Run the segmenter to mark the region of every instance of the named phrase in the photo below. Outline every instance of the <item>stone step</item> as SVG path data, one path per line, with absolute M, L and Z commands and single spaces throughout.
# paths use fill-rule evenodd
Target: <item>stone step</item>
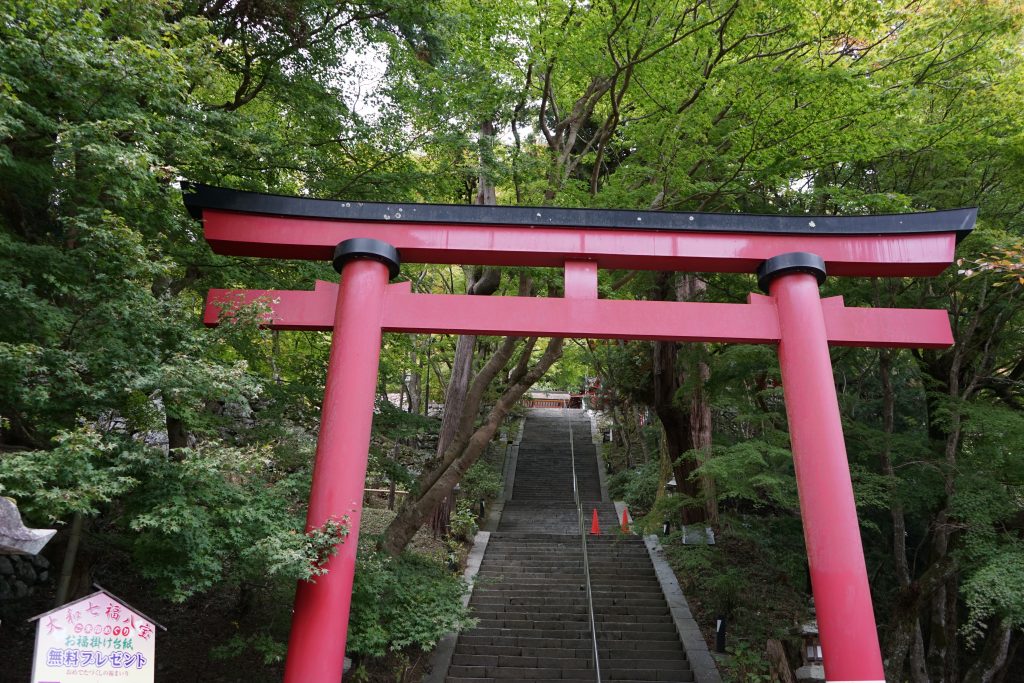
M 541 572 L 518 566 L 507 566 L 493 569 L 482 569 L 478 574 L 480 583 L 487 585 L 510 585 L 527 581 L 549 581 L 553 584 L 558 583 L 571 583 L 585 580 L 585 573 L 582 568 L 552 569 L 550 573 Z M 590 570 L 592 585 L 598 584 L 610 588 L 616 585 L 626 586 L 650 581 L 651 577 L 638 570 L 630 569 L 626 571 Z M 647 572 L 651 572 L 651 568 L 647 566 Z
M 565 671 L 593 669 L 592 653 L 588 651 L 582 656 L 577 656 L 573 650 L 573 655 L 566 657 L 529 656 L 513 655 L 487 655 L 455 653 L 451 663 L 456 666 L 508 667 L 521 668 L 555 668 Z M 634 656 L 612 660 L 605 658 L 599 659 L 603 667 L 607 665 L 622 669 L 628 668 L 637 672 L 648 670 L 680 671 L 689 668 L 684 660 L 670 660 L 639 658 Z
M 527 604 L 513 603 L 507 600 L 470 600 L 470 607 L 479 612 L 500 612 L 508 614 L 517 613 L 528 615 L 551 613 L 568 613 L 576 611 L 587 611 L 586 599 L 582 596 L 577 601 L 561 601 L 557 603 L 539 602 L 535 604 Z M 595 601 L 594 608 L 597 613 L 608 614 L 621 612 L 636 615 L 670 615 L 669 609 L 663 600 L 656 602 L 654 598 L 649 600 L 644 604 L 638 604 L 632 599 L 617 602 L 611 601 Z
M 589 640 L 586 647 L 545 647 L 502 645 L 479 645 L 461 642 L 455 653 L 474 655 L 562 658 L 574 657 L 581 658 L 590 658 L 592 651 Z M 599 654 L 602 660 L 625 659 L 638 656 L 651 661 L 685 661 L 687 656 L 676 648 L 666 648 L 658 649 L 652 646 L 642 650 L 632 647 L 627 649 L 619 648 L 599 647 Z
M 560 547 L 581 548 L 578 535 L 569 535 L 563 534 L 555 535 L 549 534 L 545 535 L 534 532 L 525 532 L 521 534 L 516 534 L 509 532 L 504 532 L 493 538 L 499 550 L 518 549 L 516 550 L 545 549 Z M 588 550 L 594 548 L 602 550 L 625 549 L 636 547 L 643 547 L 643 541 L 639 536 L 625 535 L 616 531 L 597 535 L 587 534 L 587 544 Z
M 533 596 L 511 600 L 495 596 L 478 596 L 475 592 L 469 604 L 475 607 L 494 607 L 501 606 L 513 611 L 521 610 L 526 611 L 548 606 L 552 609 L 570 609 L 578 606 L 585 608 L 586 604 L 585 596 L 574 596 L 570 598 L 556 598 L 540 596 Z M 662 609 L 667 609 L 662 596 L 650 598 L 628 598 L 623 600 L 609 599 L 594 599 L 594 607 L 599 610 L 605 610 L 613 608 Z
M 583 577 L 585 573 L 583 564 L 569 565 L 550 564 L 537 566 L 526 562 L 493 563 L 485 561 L 478 574 L 487 577 L 487 581 L 494 581 L 503 576 L 512 577 L 549 577 L 554 579 Z M 602 581 L 647 579 L 651 571 L 651 564 L 628 563 L 592 565 L 589 569 L 592 582 L 597 577 Z
M 500 680 L 532 681 L 543 680 L 567 680 L 562 672 L 573 673 L 571 680 L 594 680 L 593 674 L 589 678 L 583 675 L 589 668 L 566 670 L 550 667 L 517 667 L 496 665 L 492 666 L 462 666 L 453 664 L 449 669 L 449 676 L 457 678 L 488 678 Z M 614 681 L 631 680 L 660 681 L 693 681 L 692 672 L 688 669 L 681 670 L 672 668 L 664 669 L 659 668 L 639 670 L 627 667 L 621 668 L 602 668 L 602 680 Z
M 474 590 L 474 604 L 495 604 L 498 599 L 504 604 L 521 607 L 526 610 L 535 605 L 570 605 L 586 599 L 585 590 L 581 592 L 578 588 L 585 587 L 582 578 L 578 583 L 555 585 L 550 585 L 544 590 L 534 587 L 526 588 L 514 584 L 478 584 Z M 660 591 L 642 591 L 640 595 L 617 587 L 592 586 L 591 595 L 596 604 L 608 605 L 623 604 L 633 604 L 633 598 L 657 600 L 662 598 Z M 484 598 L 487 603 L 480 603 Z M 647 605 L 656 603 L 641 603 Z
M 553 548 L 544 552 L 538 552 L 532 548 L 524 548 L 520 552 L 513 549 L 497 549 L 494 554 L 485 556 L 482 564 L 495 566 L 514 565 L 525 565 L 555 568 L 562 566 L 582 568 L 582 552 L 579 546 L 565 548 Z M 588 544 L 588 555 L 591 567 L 609 567 L 632 566 L 650 568 L 651 564 L 648 558 L 637 556 L 636 551 L 645 549 L 637 546 L 610 549 L 606 553 L 600 546 Z
M 560 544 L 542 545 L 513 544 L 499 545 L 490 556 L 513 560 L 521 559 L 525 556 L 541 561 L 553 562 L 570 560 L 579 562 L 582 558 L 583 547 L 577 536 L 565 536 L 566 542 Z M 589 536 L 586 545 L 588 555 L 592 562 L 629 560 L 638 561 L 648 559 L 635 553 L 637 549 L 644 550 L 643 545 L 631 544 L 617 544 L 605 542 L 600 536 Z M 552 552 L 565 553 L 566 557 L 553 555 Z
M 507 679 L 499 679 L 487 677 L 450 677 L 446 679 L 449 683 L 507 683 Z M 539 678 L 523 679 L 524 683 L 594 683 L 595 677 L 583 679 L 573 679 L 561 678 L 555 679 Z M 626 679 L 612 679 L 603 674 L 602 681 L 615 681 L 615 683 L 664 683 L 661 681 L 657 681 L 650 679 L 638 679 L 634 678 Z M 674 680 L 682 682 L 692 681 L 692 678 L 678 678 Z
M 494 628 L 527 631 L 532 628 L 543 630 L 585 630 L 589 632 L 589 618 L 581 615 L 570 615 L 570 619 L 548 619 L 478 618 L 477 628 L 481 629 Z M 652 632 L 677 634 L 673 622 L 662 619 L 654 620 L 635 618 L 631 615 L 602 615 L 607 618 L 599 619 L 599 615 L 595 614 L 595 621 L 599 631 L 643 632 L 645 635 Z
M 573 656 L 560 658 L 552 657 L 461 654 L 457 652 L 452 659 L 452 666 L 510 667 L 523 669 L 530 668 L 558 669 L 562 671 L 571 670 L 593 670 L 592 659 Z
M 449 672 L 448 683 L 497 683 L 512 680 L 535 683 L 594 683 L 595 676 L 592 672 L 589 677 L 570 677 L 562 675 L 562 670 L 555 669 L 502 667 L 463 667 L 451 666 Z M 688 683 L 694 680 L 692 671 L 688 670 L 656 669 L 639 671 L 628 669 L 607 669 L 602 666 L 602 681 L 625 683 Z M 566 673 L 583 674 L 582 670 L 566 671 Z
M 499 680 L 534 681 L 543 679 L 558 680 L 564 680 L 562 676 L 562 670 L 557 668 L 543 668 L 535 667 L 531 668 L 494 666 L 490 667 L 476 666 L 464 666 L 450 665 L 449 670 L 449 676 L 457 678 L 481 678 L 486 677 Z M 588 680 L 585 676 L 578 680 Z M 593 676 L 589 680 L 594 681 Z
M 470 633 L 476 635 L 500 638 L 534 637 L 543 639 L 578 640 L 590 640 L 589 626 L 582 626 L 576 629 L 563 628 L 543 629 L 531 625 L 523 628 L 509 628 L 476 626 Z M 636 624 L 609 623 L 598 627 L 598 639 L 600 644 L 604 638 L 610 641 L 658 641 L 679 643 L 674 627 L 658 631 L 639 630 Z
M 514 600 L 526 597 L 549 596 L 553 599 L 563 600 L 569 598 L 578 596 L 582 599 L 586 599 L 586 591 L 578 589 L 569 591 L 563 590 L 550 590 L 546 591 L 534 589 L 522 589 L 510 588 L 506 589 L 477 587 L 474 592 L 479 591 L 482 597 L 493 598 L 497 597 L 508 598 Z M 591 596 L 596 600 L 617 600 L 624 604 L 637 597 L 649 599 L 662 595 L 661 591 L 644 591 L 638 595 L 634 592 L 622 591 L 605 591 L 591 590 Z
M 565 649 L 582 650 L 589 653 L 593 644 L 589 636 L 577 638 L 542 638 L 530 635 L 522 636 L 499 636 L 476 634 L 471 631 L 460 636 L 459 645 L 487 647 L 520 648 L 523 652 L 553 649 Z M 668 651 L 678 653 L 682 659 L 686 659 L 684 651 L 675 644 L 667 644 L 654 640 L 644 640 L 626 643 L 620 640 L 605 643 L 599 642 L 599 650 L 603 653 L 608 651 L 641 653 L 663 659 Z
M 507 568 L 499 570 L 481 571 L 479 583 L 493 586 L 499 584 L 504 587 L 515 585 L 533 585 L 542 584 L 546 582 L 550 585 L 577 583 L 585 580 L 585 573 L 581 570 L 567 572 L 563 571 L 549 576 L 535 572 L 529 572 L 515 568 Z M 631 587 L 648 583 L 657 586 L 656 578 L 633 574 L 619 575 L 611 573 L 591 572 L 591 585 L 611 589 L 618 587 Z
M 479 591 L 483 594 L 492 596 L 500 594 L 512 597 L 527 597 L 531 595 L 557 596 L 564 597 L 580 590 L 583 585 L 583 578 L 576 581 L 565 583 L 540 583 L 516 582 L 508 584 L 488 584 L 484 582 L 478 583 L 474 591 Z M 591 585 L 591 593 L 593 597 L 608 598 L 629 598 L 642 592 L 642 597 L 650 597 L 662 594 L 660 588 L 655 585 L 640 586 L 608 585 Z
M 494 539 L 499 543 L 494 551 L 494 556 L 509 556 L 527 554 L 535 555 L 542 560 L 545 552 L 556 550 L 564 552 L 574 553 L 578 556 L 582 551 L 582 545 L 577 535 L 566 535 L 563 542 L 543 544 L 539 543 L 531 544 L 521 542 L 501 543 L 499 538 Z M 607 535 L 588 535 L 586 544 L 588 553 L 594 560 L 600 556 L 620 554 L 624 557 L 636 557 L 632 554 L 638 548 L 643 549 L 642 543 L 634 543 Z M 559 559 L 548 555 L 547 560 Z
M 531 551 L 518 553 L 512 552 L 501 555 L 505 551 L 500 551 L 492 556 L 485 556 L 482 565 L 497 568 L 508 566 L 528 566 L 556 570 L 562 568 L 583 568 L 582 552 L 577 547 L 566 549 L 554 548 L 545 552 L 539 553 Z M 631 567 L 649 569 L 652 565 L 647 557 L 639 557 L 635 555 L 637 550 L 646 552 L 643 547 L 634 547 L 611 554 L 601 554 L 588 547 L 588 555 L 591 568 L 608 568 Z
M 490 609 L 486 606 L 471 605 L 473 617 L 480 620 L 498 620 L 525 621 L 534 620 L 538 622 L 547 621 L 572 621 L 589 618 L 589 613 L 585 605 L 569 608 L 554 609 L 545 611 L 539 610 L 532 610 L 528 612 L 516 611 L 506 611 L 502 609 Z M 595 606 L 594 621 L 648 622 L 661 621 L 671 623 L 669 609 L 656 607 L 643 609 L 626 606 L 599 608 Z
M 564 533 L 556 534 L 544 534 L 536 532 L 506 532 L 498 539 L 527 544 L 533 544 L 556 541 L 566 543 L 572 541 L 579 543 L 578 535 L 571 539 L 567 539 Z M 637 536 L 629 535 L 623 535 L 615 531 L 604 533 L 600 535 L 588 535 L 588 539 L 596 542 L 617 541 L 627 544 L 632 543 L 642 543 L 642 539 Z M 593 512 L 584 510 L 585 517 L 591 516 Z M 575 535 L 576 528 L 569 530 Z M 591 520 L 585 519 L 586 523 Z
M 582 559 L 559 561 L 551 560 L 543 561 L 539 560 L 531 561 L 525 558 L 515 559 L 485 558 L 481 566 L 481 571 L 499 572 L 504 571 L 546 572 L 552 574 L 556 574 L 560 572 L 583 573 L 584 568 Z M 649 573 L 652 567 L 651 563 L 647 560 L 618 558 L 612 559 L 597 559 L 591 558 L 589 565 L 591 575 L 614 572 L 625 574 L 634 571 L 641 575 Z
M 528 562 L 489 562 L 485 560 L 478 574 L 488 577 L 487 581 L 493 581 L 497 577 L 504 576 L 526 577 L 531 575 L 539 577 L 548 577 L 554 579 L 583 577 L 585 573 L 582 563 L 571 565 L 563 565 L 552 563 L 545 565 L 534 565 Z M 589 566 L 589 572 L 593 581 L 595 576 L 610 581 L 620 579 L 624 581 L 650 578 L 651 564 L 629 563 L 604 563 Z

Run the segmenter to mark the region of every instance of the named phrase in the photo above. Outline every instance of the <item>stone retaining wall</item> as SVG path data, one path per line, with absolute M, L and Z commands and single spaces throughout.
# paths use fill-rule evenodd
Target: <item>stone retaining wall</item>
M 18 599 L 34 594 L 36 587 L 46 583 L 50 580 L 50 564 L 42 555 L 29 556 L 19 555 L 0 555 L 0 600 Z

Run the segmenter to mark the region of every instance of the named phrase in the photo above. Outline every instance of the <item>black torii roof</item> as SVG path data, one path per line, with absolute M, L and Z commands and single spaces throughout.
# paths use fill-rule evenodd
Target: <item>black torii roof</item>
M 977 215 L 977 207 L 896 214 L 833 216 L 647 211 L 614 209 L 397 203 L 318 199 L 236 190 L 195 183 L 182 183 L 185 205 L 194 219 L 201 219 L 203 209 L 304 218 L 353 221 L 532 227 L 555 227 L 665 231 L 824 235 L 850 235 L 944 233 L 956 232 L 958 242 L 973 230 Z

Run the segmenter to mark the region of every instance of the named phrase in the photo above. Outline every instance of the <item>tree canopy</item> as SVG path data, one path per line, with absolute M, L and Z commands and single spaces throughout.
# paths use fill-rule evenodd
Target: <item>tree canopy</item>
M 1005 674 L 1023 639 L 1024 551 L 1021 546 L 1024 347 L 1020 344 L 1024 165 L 1023 12 L 1018 2 L 669 1 L 260 0 L 10 0 L 0 6 L 0 493 L 16 499 L 28 522 L 62 529 L 50 555 L 62 571 L 51 589 L 66 598 L 108 575 L 142 582 L 169 606 L 231 595 L 239 610 L 257 610 L 272 625 L 212 643 L 223 658 L 252 648 L 279 661 L 292 581 L 313 576 L 343 529 L 301 533 L 330 335 L 260 330 L 258 310 L 218 329 L 203 329 L 198 318 L 209 287 L 303 288 L 334 275 L 328 264 L 215 256 L 182 206 L 181 181 L 326 198 L 800 214 L 864 214 L 979 206 L 979 229 L 959 246 L 960 265 L 936 279 L 832 279 L 824 287 L 853 305 L 949 308 L 957 345 L 938 351 L 835 350 L 833 359 L 889 674 L 893 681 L 989 681 Z M 352 645 L 369 658 L 432 642 L 463 619 L 452 574 L 406 549 L 464 475 L 488 491 L 487 448 L 524 391 L 537 380 L 563 386 L 596 376 L 619 442 L 608 455 L 623 488 L 659 526 L 662 516 L 713 524 L 739 540 L 752 524 L 778 552 L 795 586 L 801 573 L 798 510 L 777 366 L 772 349 L 708 344 L 581 342 L 387 335 L 384 346 L 368 486 L 410 491 L 395 518 L 368 532 Z M 755 287 L 752 276 L 602 271 L 599 290 L 605 298 L 739 301 Z M 404 267 L 416 291 L 557 296 L 561 275 L 544 269 Z M 737 586 L 722 583 L 693 588 L 726 598 Z M 749 637 L 777 637 L 791 625 L 779 622 Z M 27 602 L 4 603 L 5 616 L 25 613 Z M 673 475 L 682 495 L 661 495 Z M 434 408 L 449 399 L 444 423 Z

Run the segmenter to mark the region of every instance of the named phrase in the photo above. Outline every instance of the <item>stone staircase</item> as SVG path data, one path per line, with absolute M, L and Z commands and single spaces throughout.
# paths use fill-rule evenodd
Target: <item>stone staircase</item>
M 573 435 L 577 479 L 585 513 L 585 530 L 589 532 L 592 510 L 598 509 L 602 536 L 588 536 L 591 582 L 602 681 L 654 682 L 695 680 L 642 539 L 619 533 L 614 506 L 601 498 L 596 452 L 592 442 L 589 419 L 583 411 L 540 409 L 529 412 L 520 447 L 512 497 L 505 505 L 497 530 L 491 534 L 470 601 L 478 626 L 458 637 L 446 680 L 450 683 L 481 683 L 505 681 L 556 681 L 579 683 L 595 681 L 579 524 L 573 496 L 569 433 Z

